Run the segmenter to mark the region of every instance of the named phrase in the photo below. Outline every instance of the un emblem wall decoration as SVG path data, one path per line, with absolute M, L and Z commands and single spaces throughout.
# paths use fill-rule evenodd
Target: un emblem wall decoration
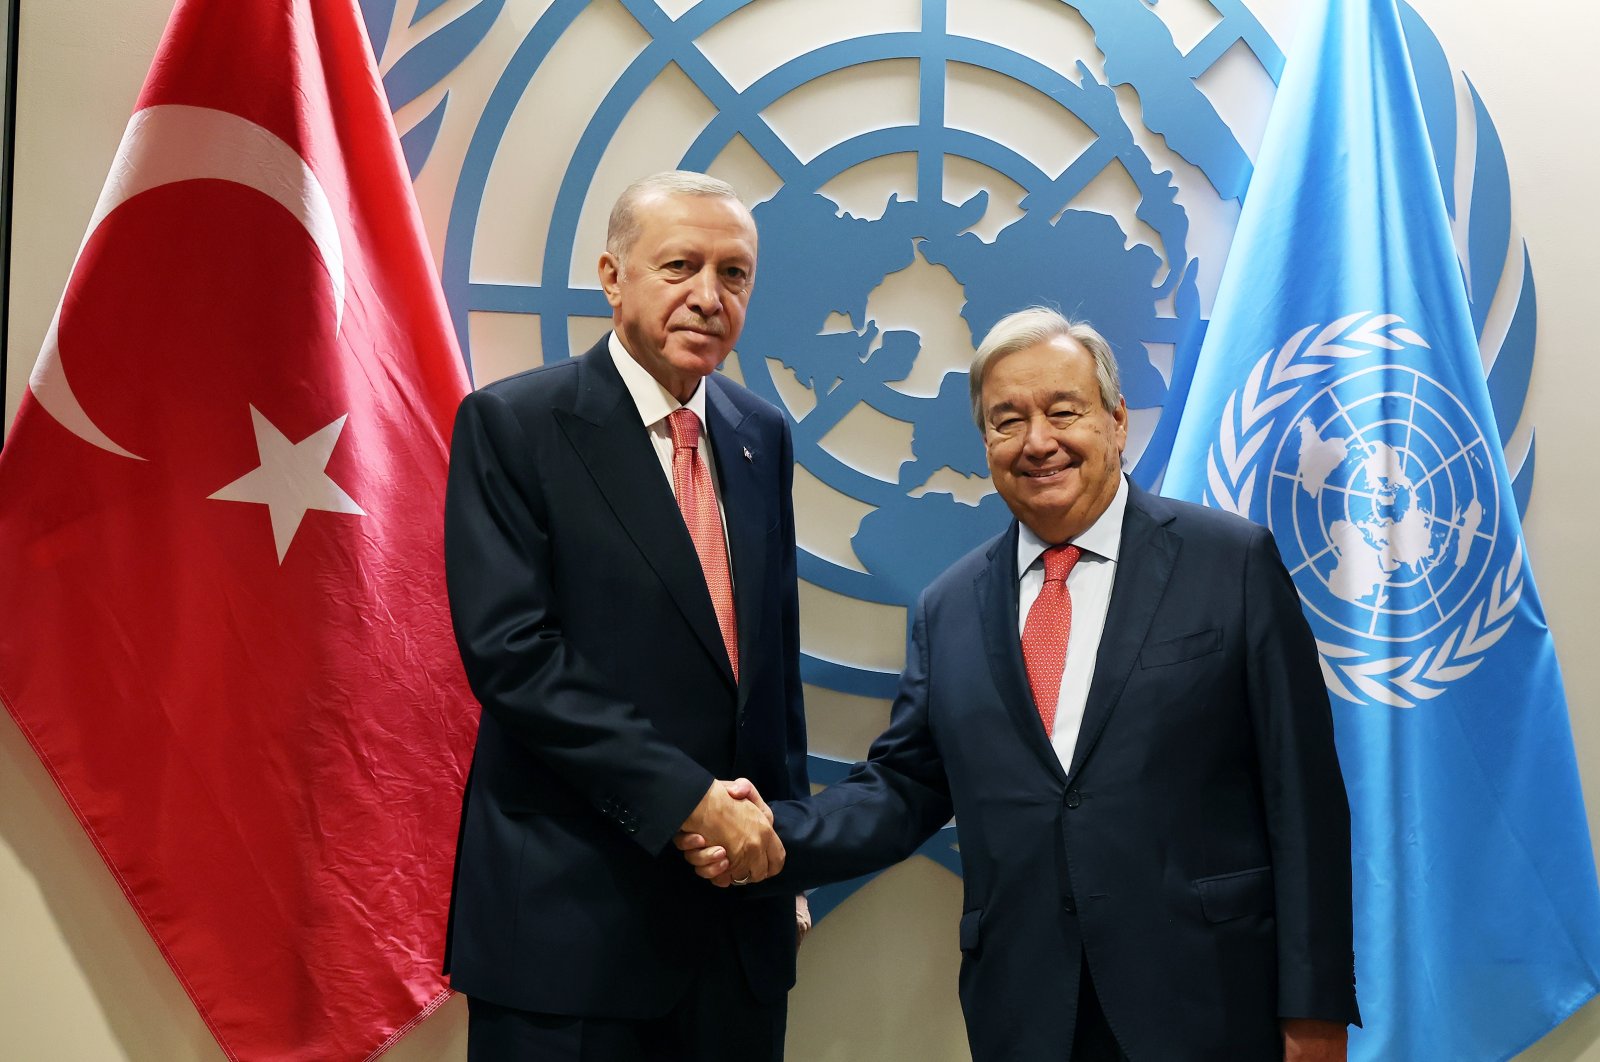
M 1005 312 L 1042 302 L 1093 321 L 1117 350 L 1132 418 L 1128 468 L 1142 486 L 1159 487 L 1283 52 L 1241 0 L 900 0 L 870 4 L 817 0 L 362 0 L 457 330 L 478 382 L 570 355 L 604 332 L 610 315 L 594 274 L 606 209 L 627 179 L 661 168 L 700 169 L 731 180 L 753 204 L 761 235 L 759 275 L 745 333 L 726 370 L 785 411 L 795 430 L 804 664 L 813 727 L 813 780 L 835 781 L 866 745 L 829 734 L 853 707 L 893 696 L 908 609 L 931 577 L 1005 524 L 970 417 L 965 366 L 977 341 Z M 1404 390 L 1418 403 L 1451 401 L 1421 380 L 1361 372 L 1363 350 L 1426 340 L 1377 312 L 1320 325 L 1264 356 L 1214 449 L 1216 502 L 1257 516 L 1270 502 L 1278 541 L 1319 574 L 1307 610 L 1318 615 L 1317 593 L 1370 612 L 1447 613 L 1398 644 L 1326 624 L 1318 629 L 1330 690 L 1347 699 L 1389 705 L 1420 703 L 1482 660 L 1518 592 L 1522 552 L 1466 533 L 1471 507 L 1497 504 L 1444 430 L 1385 465 L 1357 461 L 1331 411 L 1367 415 L 1373 394 Z M 1419 17 L 1405 8 L 1407 33 L 1447 202 L 1461 224 L 1475 326 L 1486 353 L 1496 423 L 1476 427 L 1509 441 L 1520 420 L 1535 346 L 1532 268 L 1512 235 L 1506 162 L 1487 112 Z M 1266 424 L 1293 415 L 1327 472 L 1313 495 L 1296 449 L 1264 452 Z M 1524 506 L 1533 474 L 1532 443 L 1508 453 Z M 952 829 L 922 851 L 958 873 Z M 847 886 L 813 898 L 822 914 L 850 893 Z M 1470 196 L 1456 202 L 1457 173 L 1470 174 Z M 1463 115 L 1473 129 L 1473 152 L 1461 152 Z

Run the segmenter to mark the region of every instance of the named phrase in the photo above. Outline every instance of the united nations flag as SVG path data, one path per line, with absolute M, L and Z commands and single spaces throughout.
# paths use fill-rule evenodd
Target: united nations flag
M 1600 902 L 1559 668 L 1525 547 L 1469 304 L 1396 0 L 1329 0 L 1309 18 L 1284 72 L 1169 464 L 1164 492 L 1236 511 L 1272 528 L 1316 634 L 1353 813 L 1358 997 L 1368 1026 L 1352 1035 L 1352 1058 L 1377 1060 L 1502 1059 L 1520 1051 L 1594 995 L 1600 985 Z

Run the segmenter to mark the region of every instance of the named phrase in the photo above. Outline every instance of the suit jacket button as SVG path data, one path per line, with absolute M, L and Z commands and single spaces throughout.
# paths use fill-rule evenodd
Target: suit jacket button
M 1068 809 L 1077 809 L 1080 805 L 1081 801 L 1079 793 L 1076 789 L 1071 789 L 1066 795 L 1065 804 Z
M 1075 900 L 1070 896 L 1065 898 L 1063 905 L 1064 911 L 1069 914 L 1076 914 L 1076 909 Z

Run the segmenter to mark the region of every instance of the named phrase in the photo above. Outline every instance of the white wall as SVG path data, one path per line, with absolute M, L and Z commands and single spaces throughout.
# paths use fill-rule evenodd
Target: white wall
M 1498 125 L 1510 164 L 1517 226 L 1527 239 L 1539 285 L 1539 348 L 1526 422 L 1538 426 L 1539 471 L 1528 531 L 1532 558 L 1565 671 L 1573 722 L 1593 825 L 1600 825 L 1600 671 L 1590 610 L 1600 598 L 1600 569 L 1590 558 L 1587 538 L 1600 513 L 1588 467 L 1588 434 L 1600 373 L 1593 352 L 1590 287 L 1600 271 L 1600 227 L 1593 204 L 1593 175 L 1600 171 L 1600 108 L 1587 76 L 1600 16 L 1579 0 L 1552 0 L 1513 8 L 1454 0 L 1413 0 L 1458 67 L 1470 75 Z M 0 969 L 0 1054 L 14 1058 L 164 1061 L 222 1057 L 14 725 L 0 720 L 0 914 L 8 959 Z M 11 318 L 5 423 L 9 423 L 163 24 L 171 0 L 23 0 Z M 821 925 L 801 954 L 801 983 L 792 997 L 791 1058 L 816 1059 L 965 1059 L 954 990 L 959 881 L 924 860 L 891 870 Z M 395 1060 L 464 1058 L 464 1008 L 457 999 L 389 1054 Z M 1524 1057 L 1544 1061 L 1600 1058 L 1600 1008 L 1592 1005 Z M 1304 5 L 1294 0 L 1255 0 L 1248 5 L 1286 42 Z M 842 753 L 860 754 L 880 717 L 872 710 L 831 738 Z M 829 606 L 808 600 L 808 625 Z M 431 225 L 443 216 L 424 203 Z

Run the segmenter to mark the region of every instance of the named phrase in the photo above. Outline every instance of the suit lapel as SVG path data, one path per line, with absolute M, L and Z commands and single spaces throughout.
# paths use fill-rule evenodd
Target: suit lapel
M 761 441 L 748 416 L 742 415 L 722 389 L 719 376 L 707 377 L 707 427 L 719 482 L 734 587 L 739 646 L 753 650 L 758 645 L 762 590 L 766 583 L 766 555 L 763 519 L 765 512 L 755 458 L 760 455 Z M 748 697 L 749 681 L 740 681 L 739 706 Z M 749 675 L 752 669 L 743 668 L 740 674 Z
M 1114 584 L 1079 737 L 1068 773 L 1069 782 L 1076 779 L 1115 708 L 1140 653 L 1174 566 L 1182 540 L 1164 525 L 1172 518 L 1161 501 L 1130 482 Z
M 659 578 L 691 628 L 732 684 L 732 675 L 698 557 L 656 453 L 603 340 L 580 358 L 579 393 L 571 416 L 557 415 L 561 426 L 617 520 Z
M 1009 531 L 997 539 L 990 549 L 988 566 L 975 578 L 974 588 L 978 601 L 983 640 L 996 692 L 1026 744 L 1039 759 L 1042 765 L 1060 780 L 1065 778 L 1060 762 L 1045 732 L 1026 677 L 1018 630 L 1017 522 L 1013 521 Z

